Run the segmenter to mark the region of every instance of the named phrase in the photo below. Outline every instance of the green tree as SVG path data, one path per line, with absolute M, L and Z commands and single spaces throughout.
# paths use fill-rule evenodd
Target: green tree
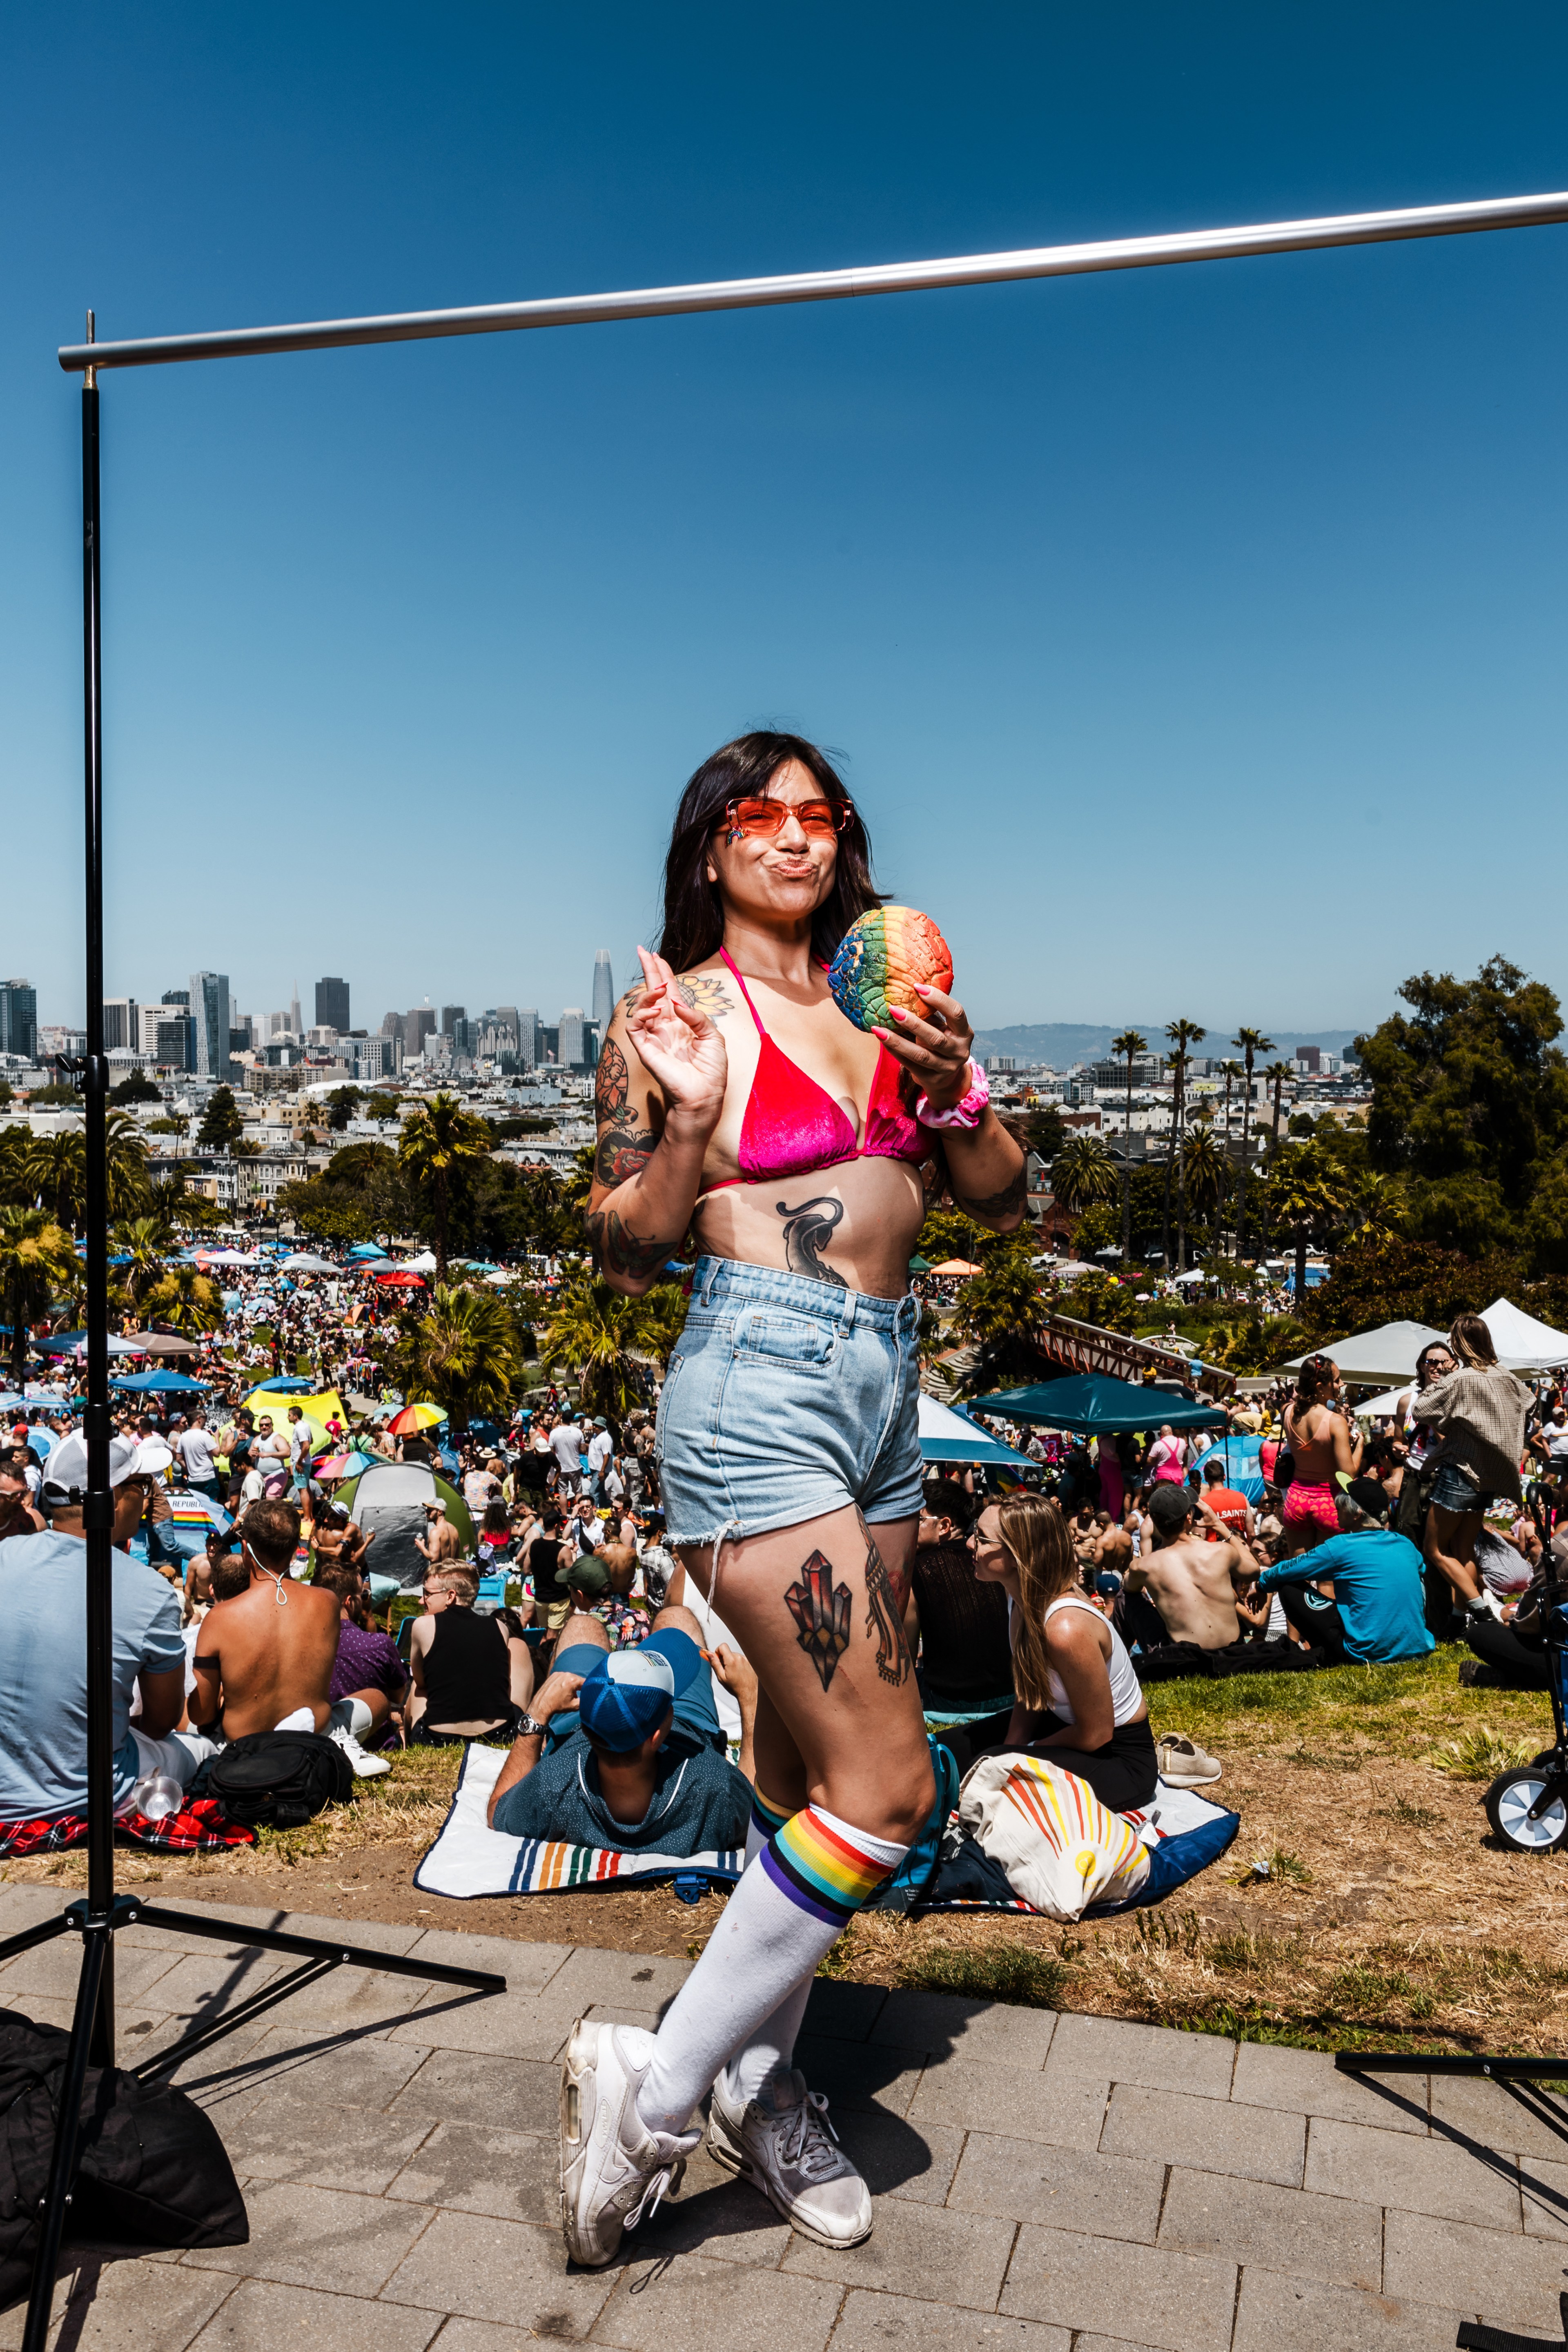
M 1295 1251 L 1295 1300 L 1299 1313 L 1308 1295 L 1305 1279 L 1306 1254 L 1310 1239 L 1324 1240 L 1354 1212 L 1354 1183 L 1342 1166 L 1321 1141 L 1310 1140 L 1284 1144 L 1270 1164 L 1268 1189 L 1268 1208 L 1270 1223 L 1289 1234 Z
M 143 1297 L 154 1286 L 162 1273 L 166 1245 L 166 1229 L 156 1215 L 149 1214 L 118 1223 L 110 1234 L 111 1253 L 129 1257 L 129 1265 L 118 1270 L 120 1298 L 126 1311 L 138 1315 Z
M 207 1105 L 195 1139 L 200 1147 L 228 1150 L 244 1134 L 244 1121 L 231 1087 L 221 1084 L 215 1090 Z
M 11 1338 L 11 1375 L 13 1387 L 19 1390 L 24 1382 L 30 1326 L 47 1314 L 56 1295 L 74 1295 L 80 1279 L 80 1268 L 68 1231 L 44 1209 L 11 1206 L 0 1209 L 0 1297 Z
M 1173 1076 L 1173 1123 L 1171 1144 L 1166 1161 L 1164 1229 L 1163 1243 L 1165 1273 L 1168 1276 L 1171 1269 L 1169 1239 L 1171 1181 L 1173 1171 L 1176 1181 L 1178 1217 L 1178 1271 L 1185 1270 L 1185 1202 L 1182 1174 L 1182 1145 L 1184 1121 L 1187 1075 L 1192 1056 L 1192 1047 L 1206 1037 L 1206 1028 L 1184 1017 L 1166 1024 L 1165 1034 L 1174 1049 L 1169 1057 Z
M 398 1144 L 398 1161 L 403 1173 L 428 1206 L 433 1221 L 437 1286 L 445 1285 L 454 1189 L 475 1164 L 488 1158 L 494 1145 L 488 1122 L 466 1110 L 455 1096 L 437 1092 L 405 1124 Z
M 563 1362 L 577 1376 L 583 1407 L 616 1419 L 643 1400 L 644 1388 L 637 1360 L 643 1356 L 663 1363 L 684 1318 L 685 1300 L 677 1285 L 657 1282 L 642 1298 L 627 1297 L 615 1291 L 596 1274 L 584 1271 L 562 1285 L 539 1344 L 541 1361 L 546 1368 Z
M 1115 1198 L 1117 1177 L 1110 1153 L 1100 1136 L 1084 1130 L 1071 1133 L 1052 1164 L 1050 1172 L 1053 1195 L 1070 1214 Z
M 1280 1059 L 1268 1066 L 1262 1075 L 1270 1084 L 1273 1106 L 1271 1150 L 1278 1150 L 1282 1112 L 1282 1092 L 1284 1085 L 1294 1078 L 1295 1073 L 1292 1065 Z
M 110 1089 L 109 1099 L 112 1105 L 126 1106 L 141 1102 L 159 1102 L 163 1099 L 158 1087 L 141 1069 L 133 1069 Z
M 216 1285 L 192 1266 L 169 1267 L 142 1300 L 142 1310 L 148 1321 L 167 1324 L 175 1332 L 188 1337 L 223 1328 L 225 1318 L 221 1294 Z
M 360 1089 L 352 1086 L 345 1086 L 334 1089 L 328 1097 L 330 1129 L 336 1133 L 346 1129 L 361 1100 Z
M 1124 1264 L 1130 1261 L 1131 1251 L 1131 1128 L 1133 1065 L 1136 1059 L 1148 1052 L 1147 1039 L 1134 1029 L 1129 1028 L 1111 1039 L 1112 1055 L 1126 1061 L 1126 1073 L 1123 1149 L 1121 1175 L 1122 1190 L 1122 1219 L 1121 1245 Z
M 1134 1288 L 1131 1281 L 1120 1281 L 1109 1273 L 1097 1269 L 1078 1277 L 1058 1301 L 1059 1312 L 1104 1330 L 1130 1333 L 1134 1326 L 1137 1313 Z
M 914 1252 L 934 1265 L 957 1259 L 977 1264 L 982 1244 L 985 1233 L 957 1210 L 943 1206 L 930 1210 L 919 1234 Z
M 1274 1042 L 1257 1029 L 1239 1026 L 1232 1042 L 1243 1054 L 1244 1076 L 1242 1154 L 1237 1238 L 1237 1255 L 1246 1256 L 1247 1235 L 1250 1136 L 1254 1069 L 1258 1056 L 1274 1051 Z
M 447 1409 L 454 1431 L 461 1434 L 473 1416 L 504 1417 L 510 1407 L 520 1367 L 511 1319 L 502 1300 L 492 1291 L 466 1285 L 445 1286 L 438 1278 L 426 1313 L 420 1317 L 395 1359 L 405 1393 L 416 1399 L 427 1398 Z
M 1411 1011 L 1392 1016 L 1355 1045 L 1373 1096 L 1366 1129 L 1372 1166 L 1403 1179 L 1404 1221 L 1412 1237 L 1461 1248 L 1472 1255 L 1523 1239 L 1531 1201 L 1551 1163 L 1568 1145 L 1568 1060 L 1555 1043 L 1563 1027 L 1555 993 L 1500 956 L 1491 959 L 1471 982 L 1423 971 L 1397 992 Z
M 1197 1212 L 1212 1214 L 1218 1206 L 1228 1165 L 1215 1139 L 1211 1124 L 1207 1123 L 1187 1136 L 1183 1147 L 1181 1170 L 1184 1197 Z
M 77 1129 L 52 1136 L 31 1138 L 20 1156 L 19 1181 L 26 1198 L 49 1213 L 61 1226 L 73 1234 L 81 1231 L 86 1218 L 86 1147 L 84 1132 Z M 105 1124 L 107 1207 L 111 1221 L 130 1216 L 146 1208 L 150 1189 L 146 1165 L 146 1145 L 129 1113 L 109 1109 Z
M 364 1104 L 364 1117 L 380 1125 L 395 1123 L 399 1117 L 399 1105 L 396 1097 L 379 1092 L 371 1095 Z
M 1028 1374 L 1037 1369 L 1037 1339 L 1049 1308 L 1040 1293 L 1039 1279 L 1031 1264 L 1033 1241 L 1016 1234 L 984 1236 L 979 1254 L 980 1273 L 964 1280 L 952 1326 L 955 1340 L 980 1350 L 980 1360 L 968 1385 L 969 1393 L 983 1393 L 1015 1369 Z
M 1275 1370 L 1293 1355 L 1305 1352 L 1312 1341 L 1304 1325 L 1289 1316 L 1265 1317 L 1256 1308 L 1245 1316 L 1211 1327 L 1203 1343 L 1204 1360 L 1243 1376 L 1257 1375 Z

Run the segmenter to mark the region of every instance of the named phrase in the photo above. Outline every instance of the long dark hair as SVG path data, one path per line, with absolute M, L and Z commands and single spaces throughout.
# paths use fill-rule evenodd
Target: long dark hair
M 830 802 L 844 803 L 851 797 L 823 751 L 795 734 L 760 730 L 739 738 L 717 750 L 689 778 L 678 809 L 665 870 L 662 932 L 658 951 L 677 973 L 690 970 L 713 955 L 722 942 L 724 924 L 720 890 L 706 878 L 705 863 L 709 841 L 731 799 L 763 795 L 778 770 L 793 758 L 808 770 Z M 872 882 L 870 844 L 858 811 L 839 836 L 833 887 L 813 919 L 812 952 L 829 961 L 852 922 L 862 913 L 884 902 Z

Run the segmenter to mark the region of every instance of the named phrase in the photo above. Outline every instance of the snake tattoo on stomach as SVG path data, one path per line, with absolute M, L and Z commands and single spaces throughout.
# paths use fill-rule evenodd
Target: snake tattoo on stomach
M 848 1287 L 840 1272 L 822 1262 L 817 1251 L 827 1242 L 846 1213 L 844 1202 L 829 1196 L 816 1196 L 792 1209 L 784 1200 L 775 1203 L 775 1213 L 786 1220 L 783 1234 L 787 1270 L 838 1287 Z

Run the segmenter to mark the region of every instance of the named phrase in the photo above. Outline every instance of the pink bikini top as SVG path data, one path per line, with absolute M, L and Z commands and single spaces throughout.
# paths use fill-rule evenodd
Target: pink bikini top
M 919 1164 L 930 1155 L 931 1139 L 903 1104 L 900 1091 L 900 1066 L 881 1044 L 867 1113 L 864 1141 L 858 1141 L 854 1126 L 837 1102 L 779 1048 L 764 1028 L 742 977 L 726 950 L 720 949 L 721 959 L 734 978 L 756 1025 L 762 1045 L 743 1118 L 738 1154 L 741 1175 L 705 1186 L 709 1192 L 735 1183 L 784 1181 L 862 1157 L 885 1157 Z

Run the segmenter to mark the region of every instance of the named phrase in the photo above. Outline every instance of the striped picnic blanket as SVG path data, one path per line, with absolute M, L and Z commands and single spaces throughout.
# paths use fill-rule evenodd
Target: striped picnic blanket
M 454 1800 L 444 1826 L 415 1872 L 415 1887 L 454 1899 L 568 1892 L 591 1886 L 668 1880 L 692 1881 L 698 1892 L 708 1884 L 733 1885 L 744 1867 L 744 1849 L 679 1857 L 654 1853 L 627 1853 L 555 1842 L 511 1837 L 489 1828 L 485 1821 L 489 1799 L 508 1751 L 474 1742 L 468 1746 Z

